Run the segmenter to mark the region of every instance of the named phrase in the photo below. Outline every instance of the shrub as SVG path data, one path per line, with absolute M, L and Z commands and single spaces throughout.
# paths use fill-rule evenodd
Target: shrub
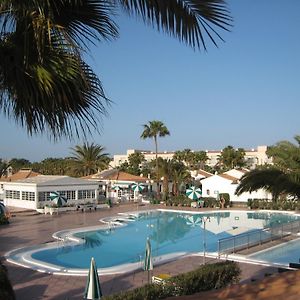
M 7 275 L 7 271 L 5 267 L 0 263 L 0 299 L 10 300 L 14 300 L 15 298 L 14 292 L 13 290 L 10 282 Z
M 192 201 L 192 200 L 187 197 L 188 196 L 182 195 L 178 195 L 180 196 L 173 196 L 167 199 L 165 203 L 169 206 L 190 206 Z
M 227 261 L 225 262 L 220 262 L 220 263 L 204 265 L 196 270 L 185 274 L 179 275 L 171 279 L 179 291 L 179 295 L 188 295 L 196 293 L 202 291 L 221 288 L 238 281 L 240 273 L 240 270 L 238 266 L 235 262 Z
M 150 200 L 150 203 L 153 204 L 160 204 L 160 200 L 158 199 L 153 198 L 153 199 Z
M 249 198 L 247 201 L 247 206 L 250 208 L 252 208 L 253 200 Z
M 272 201 L 268 199 L 248 199 L 248 206 L 252 209 L 261 209 L 286 210 L 295 210 L 300 208 L 300 203 L 296 202 L 298 201 L 290 200 L 286 199 L 281 201 L 275 202 Z
M 0 214 L 0 225 L 4 225 L 9 224 L 9 220 L 8 219 L 4 214 Z
M 168 297 L 177 296 L 188 295 L 203 291 L 214 289 L 222 288 L 238 281 L 239 280 L 240 270 L 237 263 L 228 261 L 205 265 L 193 271 L 173 277 L 165 281 L 165 283 L 160 285 L 152 284 L 148 284 L 142 287 L 129 291 L 124 292 L 114 295 L 104 297 L 105 300 L 149 300 L 164 299 Z
M 200 199 L 204 201 L 204 207 L 212 208 L 217 206 L 218 202 L 215 198 L 211 197 L 204 197 Z

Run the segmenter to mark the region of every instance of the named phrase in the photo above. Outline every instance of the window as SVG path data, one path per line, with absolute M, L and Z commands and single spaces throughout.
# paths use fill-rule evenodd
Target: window
M 6 198 L 9 199 L 20 199 L 20 191 L 18 191 L 6 190 Z
M 58 193 L 62 196 L 66 197 L 68 201 L 69 200 L 74 200 L 76 199 L 76 195 L 75 191 L 58 191 Z
M 50 192 L 39 192 L 38 195 L 38 201 L 41 202 L 46 201 L 50 201 Z
M 94 199 L 95 197 L 95 190 L 79 190 L 78 193 L 78 199 Z
M 35 193 L 33 192 L 26 192 L 22 191 L 22 200 L 33 201 L 35 201 Z

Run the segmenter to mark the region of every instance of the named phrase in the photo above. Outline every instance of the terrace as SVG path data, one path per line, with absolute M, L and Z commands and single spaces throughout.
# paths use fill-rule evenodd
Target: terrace
M 0 254 L 2 256 L 9 250 L 22 247 L 46 243 L 53 240 L 51 235 L 56 231 L 88 226 L 98 225 L 100 218 L 112 216 L 118 213 L 137 210 L 137 206 L 133 204 L 114 206 L 112 209 L 105 209 L 92 212 L 80 213 L 82 212 L 71 212 L 52 216 L 48 215 L 37 214 L 33 211 L 17 212 L 19 211 L 12 212 L 14 216 L 11 220 L 11 224 L 6 226 L 1 227 L 0 244 L 1 245 Z M 82 299 L 82 297 L 86 282 L 86 276 L 64 276 L 52 275 L 35 271 L 5 262 L 4 263 L 8 269 L 10 278 L 14 288 L 17 298 L 25 300 L 28 299 Z M 147 283 L 147 273 L 140 270 L 129 273 L 112 275 L 103 275 L 99 274 L 104 295 L 112 294 L 124 290 L 132 289 Z M 202 257 L 196 256 L 190 256 L 157 266 L 153 269 L 153 274 L 166 274 L 175 275 L 192 270 L 202 263 Z M 277 268 L 241 263 L 240 265 L 242 270 L 241 283 L 257 281 L 264 278 L 265 274 L 272 274 L 277 273 Z M 289 279 L 294 274 L 295 279 L 299 272 L 288 272 Z M 216 291 L 209 293 L 214 293 L 214 299 L 226 299 L 217 297 Z M 277 275 L 280 277 L 268 278 L 268 280 L 274 280 L 283 276 Z M 227 290 L 233 293 L 234 287 L 232 287 Z M 159 207 L 156 205 L 155 207 L 149 206 L 149 209 Z M 251 283 L 252 290 L 256 290 Z M 298 295 L 300 295 L 300 288 L 298 288 Z M 222 291 L 219 291 L 218 295 L 222 295 Z M 288 299 L 287 294 L 285 294 L 285 299 Z M 212 263 L 216 259 L 210 259 Z M 295 290 L 293 287 L 293 293 L 295 296 Z

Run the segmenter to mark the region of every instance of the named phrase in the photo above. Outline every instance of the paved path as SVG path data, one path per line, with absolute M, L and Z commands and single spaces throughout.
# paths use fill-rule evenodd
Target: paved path
M 95 225 L 99 224 L 99 219 L 106 216 L 116 215 L 119 212 L 123 212 L 139 210 L 147 208 L 157 208 L 157 206 L 140 207 L 131 204 L 118 206 L 111 209 L 104 209 L 93 212 L 76 212 L 64 213 L 52 216 L 48 215 L 35 214 L 34 212 L 16 212 L 9 225 L 0 227 L 0 258 L 8 251 L 17 248 L 53 241 L 52 234 L 57 231 L 62 230 Z M 82 299 L 86 281 L 86 277 L 70 276 L 60 276 L 41 273 L 12 264 L 4 262 L 8 269 L 10 278 L 18 300 L 37 299 Z M 121 290 L 131 289 L 147 283 L 147 273 L 142 271 L 137 271 L 132 273 L 115 275 L 100 276 L 103 291 L 104 295 L 115 293 Z M 202 263 L 202 257 L 190 257 L 181 259 L 155 267 L 154 274 L 166 273 L 173 275 L 192 270 Z M 265 273 L 275 273 L 278 271 L 273 268 L 251 265 L 241 264 L 242 274 L 241 278 L 242 282 L 250 282 L 254 278 L 257 280 L 263 278 Z

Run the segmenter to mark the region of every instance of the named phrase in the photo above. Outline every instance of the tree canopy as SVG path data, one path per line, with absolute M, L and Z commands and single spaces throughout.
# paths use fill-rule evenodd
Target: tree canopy
M 251 192 L 262 188 L 272 193 L 275 202 L 280 195 L 287 195 L 299 199 L 300 197 L 300 136 L 296 136 L 295 139 L 298 144 L 294 144 L 288 141 L 282 141 L 268 148 L 267 153 L 269 157 L 272 157 L 273 161 L 273 165 L 267 165 L 251 171 L 243 176 L 235 194 L 239 195 L 245 192 Z
M 235 149 L 231 146 L 228 146 L 223 149 L 221 154 L 219 158 L 219 164 L 222 169 L 226 171 L 227 170 L 239 167 L 239 168 L 245 166 L 245 159 L 244 161 L 245 154 L 245 150 L 242 148 Z
M 78 174 L 83 176 L 87 176 L 95 173 L 99 171 L 107 168 L 110 160 L 107 153 L 102 153 L 105 149 L 101 146 L 93 143 L 89 144 L 90 143 L 85 143 L 82 145 L 77 145 L 71 149 L 73 154 L 71 158 L 73 163 L 73 170 Z

